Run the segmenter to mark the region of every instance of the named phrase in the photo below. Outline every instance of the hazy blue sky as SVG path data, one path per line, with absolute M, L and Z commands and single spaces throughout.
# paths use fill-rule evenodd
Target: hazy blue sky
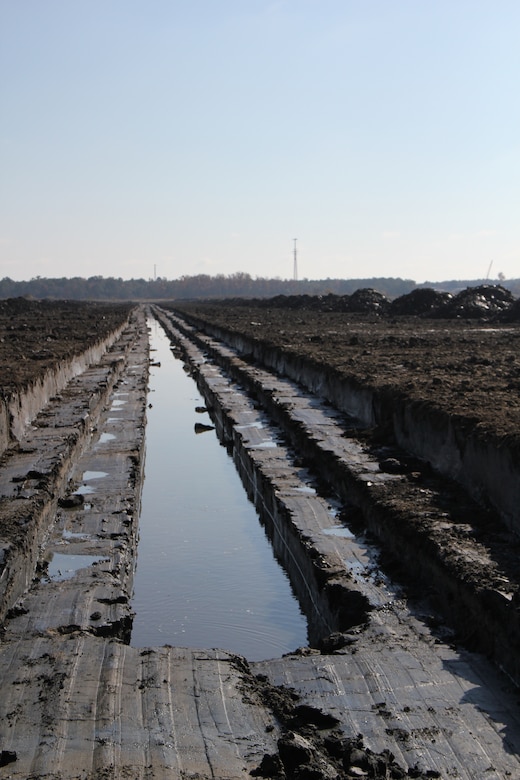
M 0 277 L 69 276 L 153 277 L 176 278 L 184 274 L 249 272 L 252 276 L 292 277 L 293 238 L 297 237 L 300 278 L 399 276 L 419 281 L 486 277 L 492 260 L 491 276 L 520 277 L 520 0 L 0 0 Z

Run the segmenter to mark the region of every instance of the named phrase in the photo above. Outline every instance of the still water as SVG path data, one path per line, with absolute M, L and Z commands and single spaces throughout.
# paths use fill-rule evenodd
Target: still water
M 253 505 L 248 500 L 232 461 L 212 430 L 196 435 L 195 423 L 212 424 L 208 414 L 195 412 L 205 404 L 193 380 L 187 375 L 180 360 L 173 357 L 168 339 L 160 326 L 154 320 L 148 324 L 151 329 L 152 360 L 162 365 L 150 369 L 146 439 L 146 455 L 133 609 L 135 613 L 131 644 L 138 647 L 168 644 L 201 648 L 217 647 L 241 654 L 254 661 L 281 655 L 307 643 L 307 623 L 291 590 L 287 576 L 277 563 Z

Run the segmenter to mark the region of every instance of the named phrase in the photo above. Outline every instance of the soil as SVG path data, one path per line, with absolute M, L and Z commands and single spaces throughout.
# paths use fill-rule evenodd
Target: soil
M 84 351 L 88 345 L 97 343 L 125 321 L 131 308 L 131 304 L 111 304 L 90 302 L 33 300 L 24 298 L 0 300 L 0 364 L 2 368 L 1 389 L 5 396 L 12 390 L 26 385 L 62 360 Z
M 282 728 L 282 732 L 277 742 L 277 752 L 265 754 L 259 766 L 250 773 L 254 777 L 269 778 L 273 780 L 336 780 L 340 778 L 365 777 L 374 780 L 401 780 L 407 777 L 421 780 L 440 777 L 440 773 L 434 770 L 424 772 L 418 769 L 406 769 L 397 762 L 391 751 L 385 750 L 380 753 L 375 753 L 367 747 L 361 734 L 354 737 L 346 737 L 339 727 L 339 720 L 319 709 L 302 703 L 299 695 L 294 689 L 281 685 L 276 687 L 270 683 L 266 675 L 261 674 L 253 675 L 244 659 L 237 658 L 236 663 L 243 673 L 243 683 L 242 694 L 246 700 L 256 701 L 271 711 Z
M 368 385 L 437 406 L 496 436 L 520 442 L 520 367 L 519 346 L 520 326 L 515 318 L 516 302 L 506 301 L 495 291 L 468 294 L 468 301 L 418 295 L 396 306 L 372 291 L 360 291 L 343 303 L 324 298 L 247 302 L 174 304 L 176 308 L 236 332 L 244 333 Z M 294 689 L 271 683 L 265 675 L 255 674 L 241 658 L 234 661 L 242 676 L 242 697 L 271 711 L 280 733 L 275 750 L 266 754 L 251 775 L 260 777 L 328 780 L 334 777 L 415 778 L 440 777 L 439 772 L 402 767 L 389 750 L 376 753 L 367 748 L 364 735 L 345 737 L 335 717 L 307 704 Z M 0 302 L 0 353 L 3 394 L 33 381 L 47 369 L 102 338 L 127 318 L 131 305 L 34 301 L 18 299 Z M 53 686 L 47 685 L 46 677 L 39 676 L 49 702 L 49 713 L 58 700 L 56 692 L 64 688 L 64 671 L 52 668 Z M 501 541 L 502 570 L 517 570 L 518 554 L 509 535 Z M 424 512 L 419 512 L 418 523 L 429 515 L 428 494 L 420 480 L 434 478 L 414 470 L 409 477 L 424 502 Z M 19 761 L 10 745 L 0 745 L 0 767 Z M 485 513 L 479 528 L 481 542 L 491 551 L 492 533 L 487 538 Z M 473 560 L 472 572 L 460 573 L 460 579 L 484 576 Z M 461 524 L 451 535 L 463 544 L 465 529 Z M 475 506 L 461 507 L 477 526 Z M 444 500 L 461 511 L 457 495 L 449 495 Z M 396 459 L 386 458 L 389 473 L 400 466 Z M 40 483 L 41 473 L 30 471 L 26 478 Z M 101 766 L 96 776 L 112 776 L 110 769 Z M 15 523 L 20 539 L 25 536 L 24 525 Z M 97 640 L 105 634 L 95 627 L 90 632 Z M 383 702 L 377 705 L 383 717 L 388 715 Z M 87 612 L 97 622 L 101 612 Z M 110 516 L 114 523 L 121 512 L 112 512 Z M 27 670 L 37 662 L 31 657 Z M 74 668 L 81 657 L 74 655 Z M 72 639 L 78 628 L 72 624 Z M 414 512 L 422 507 L 415 501 Z M 97 605 L 109 603 L 98 598 Z M 449 533 L 444 527 L 444 543 Z M 98 644 L 91 643 L 91 654 Z M 65 653 L 60 645 L 61 662 Z
M 176 302 L 175 308 L 232 331 L 241 333 L 332 369 L 341 376 L 352 378 L 362 385 L 390 392 L 440 408 L 491 435 L 520 441 L 520 323 L 513 319 L 507 322 L 483 309 L 479 319 L 473 318 L 476 294 L 472 294 L 465 318 L 458 315 L 461 300 L 452 308 L 453 318 L 393 314 L 391 309 L 358 313 L 334 310 L 329 297 L 315 298 L 301 295 L 298 304 L 292 299 L 268 301 L 193 303 Z M 394 310 L 404 310 L 403 301 L 409 295 L 394 301 Z M 381 296 L 373 293 L 368 299 L 377 304 Z M 509 315 L 515 304 L 507 309 Z
M 408 315 L 355 314 L 319 310 L 320 300 L 306 301 L 300 309 L 268 306 L 268 302 L 175 303 L 175 310 L 187 313 L 189 321 L 217 325 L 225 343 L 229 332 L 247 335 L 247 350 L 255 340 L 277 350 L 290 351 L 299 359 L 293 365 L 310 361 L 328 373 L 332 368 L 339 376 L 410 401 L 420 400 L 423 406 L 442 409 L 452 418 L 463 419 L 462 432 L 478 429 L 479 436 L 518 448 L 520 444 L 520 362 L 518 356 L 520 329 L 516 325 L 454 319 L 439 320 Z M 396 581 L 406 582 L 409 592 L 422 593 L 437 571 L 445 571 L 446 582 L 463 583 L 469 592 L 481 594 L 485 591 L 503 593 L 516 601 L 520 586 L 518 578 L 519 538 L 502 523 L 486 499 L 478 500 L 448 474 L 437 473 L 427 462 L 397 446 L 390 426 L 375 428 L 356 426 L 354 420 L 343 429 L 343 436 L 362 442 L 363 450 L 373 456 L 382 472 L 402 475 L 406 479 L 389 481 L 357 523 L 360 532 L 367 528 L 378 537 L 384 551 L 379 562 Z M 336 459 L 328 457 L 328 445 L 321 450 L 306 449 L 305 455 L 324 482 L 322 495 L 339 494 L 346 500 L 346 525 L 355 526 L 351 500 L 341 492 L 347 478 L 336 479 Z M 467 604 L 457 611 L 443 588 L 437 585 L 450 620 L 461 634 L 466 629 Z M 492 632 L 481 617 L 482 637 L 465 643 L 484 649 Z M 298 448 L 299 430 L 297 426 L 291 444 Z M 247 386 L 243 376 L 233 376 Z M 290 438 L 289 426 L 283 432 Z

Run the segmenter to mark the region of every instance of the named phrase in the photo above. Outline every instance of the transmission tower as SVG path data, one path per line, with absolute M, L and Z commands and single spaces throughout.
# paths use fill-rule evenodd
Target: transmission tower
M 293 276 L 294 282 L 298 280 L 297 254 L 297 239 L 295 238 L 293 239 L 294 243 L 293 256 L 294 256 L 293 271 Z

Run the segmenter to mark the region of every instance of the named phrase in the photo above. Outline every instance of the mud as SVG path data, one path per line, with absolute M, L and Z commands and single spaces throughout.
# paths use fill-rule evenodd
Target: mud
M 502 506 L 485 483 L 480 491 L 468 490 L 485 442 L 488 460 L 498 449 L 510 459 L 513 478 L 518 437 L 516 421 L 516 393 L 508 388 L 517 370 L 517 326 L 406 317 L 267 308 L 263 306 L 182 306 L 183 320 L 156 309 L 202 391 L 216 432 L 231 454 L 315 629 L 310 645 L 281 658 L 251 663 L 222 649 L 152 648 L 138 650 L 127 645 L 133 617 L 129 606 L 137 545 L 139 501 L 143 469 L 148 351 L 143 308 L 131 309 L 98 340 L 90 322 L 100 309 L 85 307 L 83 352 L 90 357 L 34 414 L 29 424 L 12 425 L 0 472 L 0 571 L 2 631 L 0 637 L 0 777 L 93 780 L 97 778 L 237 778 L 249 775 L 278 778 L 510 778 L 520 775 L 520 716 L 517 693 L 519 646 L 516 511 L 511 494 Z M 416 438 L 428 440 L 440 414 L 450 420 L 452 435 L 474 453 L 452 480 L 415 450 Z M 475 401 L 468 415 L 459 386 L 465 369 L 475 380 Z M 483 403 L 493 372 L 497 389 L 493 413 Z M 439 395 L 431 393 L 432 365 L 442 380 Z M 406 411 L 419 401 L 423 422 Z M 89 353 L 93 338 L 101 354 Z
M 365 777 L 375 780 L 401 780 L 406 777 L 424 780 L 442 776 L 435 770 L 422 771 L 419 767 L 405 768 L 396 761 L 393 753 L 387 749 L 376 754 L 364 744 L 363 736 L 347 737 L 341 732 L 339 719 L 311 706 L 301 703 L 301 699 L 295 689 L 282 686 L 273 686 L 264 674 L 252 676 L 249 672 L 244 678 L 244 695 L 255 698 L 272 712 L 283 729 L 278 739 L 276 752 L 264 754 L 259 766 L 250 772 L 251 776 L 284 780 Z

